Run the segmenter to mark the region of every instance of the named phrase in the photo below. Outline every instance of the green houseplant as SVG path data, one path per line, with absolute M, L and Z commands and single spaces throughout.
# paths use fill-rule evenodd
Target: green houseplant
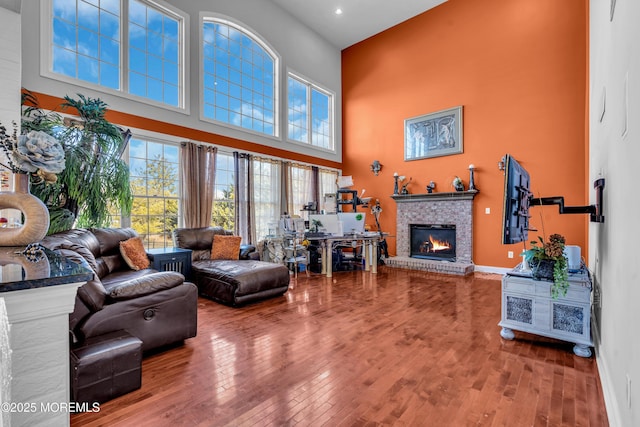
M 569 287 L 568 276 L 568 269 L 567 260 L 564 254 L 565 242 L 565 238 L 559 234 L 552 234 L 546 243 L 541 236 L 538 237 L 539 241 L 531 241 L 531 248 L 523 252 L 526 262 L 528 262 L 532 269 L 534 277 L 538 279 L 545 278 L 553 280 L 553 284 L 551 287 L 551 293 L 553 298 L 557 298 L 560 296 L 565 296 Z
M 49 234 L 67 230 L 75 226 L 86 227 L 101 227 L 108 226 L 111 212 L 120 209 L 126 214 L 130 212 L 133 199 L 129 179 L 129 170 L 121 155 L 131 135 L 108 121 L 105 117 L 107 106 L 103 101 L 79 95 L 77 99 L 65 96 L 65 102 L 60 106 L 62 110 L 72 108 L 76 110 L 78 118 L 64 118 L 55 111 L 46 111 L 39 107 L 37 98 L 30 92 L 24 90 L 22 98 L 23 109 L 22 124 L 22 133 L 34 130 L 44 132 L 55 137 L 63 147 L 66 158 L 66 167 L 57 177 L 56 181 L 47 185 L 43 182 L 32 183 L 30 191 L 47 205 L 50 215 Z

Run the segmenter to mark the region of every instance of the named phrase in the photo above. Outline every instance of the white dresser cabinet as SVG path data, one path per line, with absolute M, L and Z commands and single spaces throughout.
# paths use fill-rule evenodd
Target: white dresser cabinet
M 575 343 L 573 350 L 576 355 L 583 357 L 590 357 L 592 344 L 590 323 L 591 315 L 591 280 L 587 270 L 583 268 L 580 272 L 568 275 L 570 286 L 566 295 L 553 299 L 551 295 L 551 282 L 543 280 L 534 280 L 531 276 L 516 270 L 504 276 L 502 282 L 502 311 L 501 320 L 499 324 L 502 328 L 501 335 L 504 339 L 514 339 L 514 330 L 521 331 Z

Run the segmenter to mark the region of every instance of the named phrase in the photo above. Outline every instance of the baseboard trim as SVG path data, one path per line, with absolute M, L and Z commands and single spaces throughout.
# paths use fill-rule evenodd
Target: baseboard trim
M 484 273 L 505 274 L 512 270 L 512 268 L 504 268 L 500 267 L 488 266 L 475 265 L 474 268 L 474 272 Z
M 606 357 L 602 353 L 599 346 L 600 340 L 599 334 L 597 328 L 592 328 L 592 333 L 594 336 L 594 347 L 596 362 L 601 384 L 608 421 L 610 427 L 622 427 L 620 414 L 618 408 L 620 407 L 617 397 L 616 399 L 615 389 L 611 380 L 611 376 L 607 367 Z

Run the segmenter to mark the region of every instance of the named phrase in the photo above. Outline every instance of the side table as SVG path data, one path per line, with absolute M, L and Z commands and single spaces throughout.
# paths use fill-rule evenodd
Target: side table
M 552 282 L 533 279 L 530 273 L 522 273 L 515 269 L 503 277 L 502 284 L 502 317 L 499 324 L 502 328 L 500 334 L 502 338 L 509 340 L 514 339 L 513 329 L 552 338 L 571 342 L 575 344 L 573 350 L 576 355 L 583 357 L 590 357 L 592 353 L 590 348 L 593 344 L 591 337 L 591 299 L 592 283 L 587 268 L 583 267 L 579 272 L 569 274 L 569 288 L 566 295 L 555 298 L 551 297 L 551 290 Z
M 190 277 L 191 272 L 192 254 L 192 250 L 179 248 L 157 248 L 148 250 L 147 253 L 152 257 L 153 268 L 159 271 L 174 271 L 183 274 L 186 278 Z

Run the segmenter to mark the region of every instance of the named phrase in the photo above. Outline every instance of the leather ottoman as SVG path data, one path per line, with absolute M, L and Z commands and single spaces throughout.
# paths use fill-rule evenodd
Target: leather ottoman
M 72 401 L 76 402 L 101 403 L 140 388 L 141 380 L 142 341 L 123 330 L 114 332 L 90 338 L 85 343 L 71 351 L 71 379 Z
M 194 281 L 199 289 L 200 294 L 214 300 L 228 305 L 237 306 L 264 299 L 284 294 L 288 289 L 290 279 L 288 270 L 284 265 L 254 260 L 199 260 L 192 263 L 192 270 Z

